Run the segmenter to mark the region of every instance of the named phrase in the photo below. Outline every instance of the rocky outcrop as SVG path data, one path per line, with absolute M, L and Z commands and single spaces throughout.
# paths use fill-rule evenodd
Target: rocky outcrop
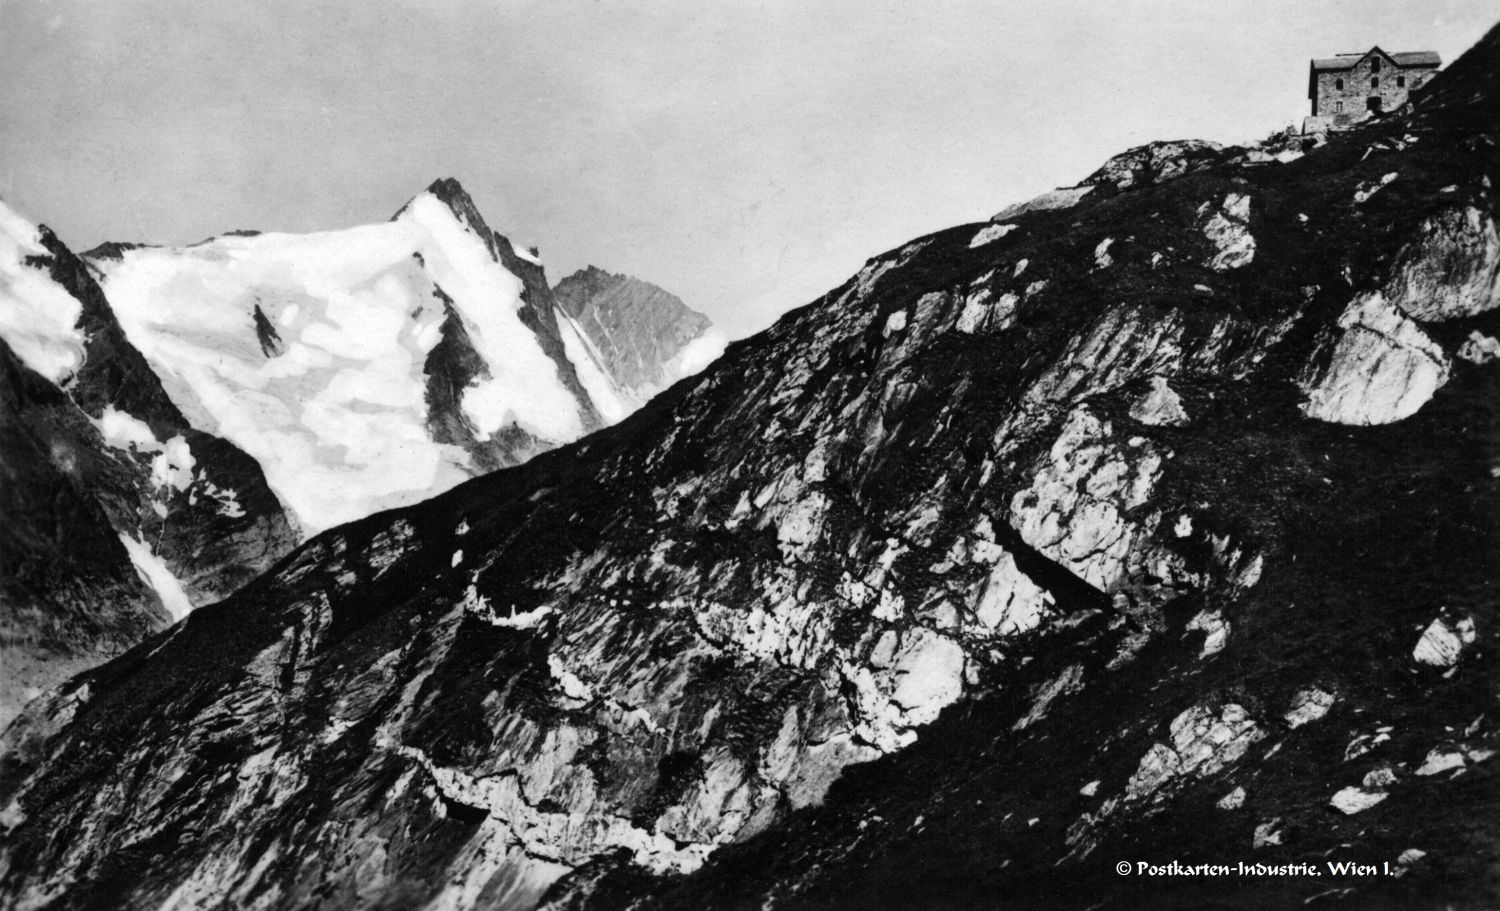
M 1471 206 L 1448 208 L 1422 221 L 1414 237 L 1399 253 L 1390 275 L 1379 290 L 1356 296 L 1341 317 L 1326 361 L 1315 365 L 1302 380 L 1309 397 L 1303 411 L 1315 418 L 1346 424 L 1386 423 L 1407 417 L 1425 404 L 1450 377 L 1450 355 L 1421 325 L 1477 315 L 1500 306 L 1500 250 L 1493 217 Z M 1460 347 L 1451 353 L 1479 360 L 1478 344 Z
M 1440 617 L 1434 620 L 1423 632 L 1412 653 L 1412 658 L 1419 663 L 1447 668 L 1457 663 L 1464 650 L 1475 642 L 1477 637 L 1472 617 L 1466 617 L 1451 623 Z
M 1481 903 L 1493 890 L 1493 775 L 1494 577 L 1486 563 L 1500 500 L 1478 429 L 1493 411 L 1494 368 L 1448 355 L 1473 332 L 1496 333 L 1491 310 L 1420 328 L 1448 361 L 1447 381 L 1418 403 L 1393 384 L 1369 383 L 1350 402 L 1404 419 L 1353 429 L 1304 413 L 1299 382 L 1324 371 L 1339 338 L 1368 324 L 1340 319 L 1377 298 L 1422 223 L 1457 204 L 1494 211 L 1476 159 L 1483 119 L 1457 105 L 1413 142 L 1367 156 L 1381 133 L 1344 132 L 1290 166 L 1225 158 L 1174 177 L 1102 184 L 1067 209 L 1033 209 L 976 245 L 986 225 L 960 225 L 893 250 L 617 425 L 419 504 L 327 530 L 242 592 L 75 682 L 28 712 L 2 745 L 0 895 L 15 905 L 524 908 L 887 906 L 921 882 L 932 905 L 982 908 L 1042 895 L 1049 907 L 1092 907 L 1120 893 L 1117 860 L 1292 863 L 1314 857 L 1408 858 L 1403 876 L 1338 879 L 1352 901 Z M 1137 905 L 1299 906 L 1333 878 L 1215 878 L 1210 885 L 1139 876 L 1127 897 Z M 1230 200 L 1255 242 L 1253 259 L 1219 270 L 1203 217 Z M 1437 616 L 1471 620 L 1474 640 L 1448 668 L 1415 661 L 1417 639 Z M 1193 408 L 1188 424 L 1149 423 L 1130 414 L 1160 378 Z M 1394 169 L 1404 178 L 1357 205 L 1355 189 Z M 1491 74 L 1461 95 L 1494 97 Z
M 1248 229 L 1250 218 L 1250 198 L 1245 194 L 1229 193 L 1221 204 L 1214 210 L 1209 203 L 1200 208 L 1200 215 L 1206 215 L 1202 230 L 1207 239 L 1214 245 L 1215 253 L 1206 263 L 1209 268 L 1220 272 L 1244 267 L 1253 261 L 1256 247 L 1255 239 Z
M 1419 227 L 1417 236 L 1401 253 L 1385 288 L 1385 295 L 1406 315 L 1421 321 L 1437 321 L 1476 315 L 1500 306 L 1500 241 L 1493 216 L 1473 206 L 1451 208 L 1427 219 Z
M 1169 180 L 1207 169 L 1220 161 L 1222 148 L 1219 144 L 1203 140 L 1177 140 L 1153 142 L 1130 150 L 1114 157 L 1083 181 L 1083 185 L 1106 185 L 1118 190 L 1137 188 Z
M 1402 315 L 1390 302 L 1377 292 L 1355 298 L 1338 320 L 1338 336 L 1325 365 L 1310 370 L 1302 385 L 1309 397 L 1302 410 L 1311 417 L 1342 424 L 1383 424 L 1409 417 L 1426 404 L 1449 377 L 1450 365 L 1447 353 L 1412 320 Z
M 1111 192 L 1119 192 L 1181 177 L 1207 168 L 1226 159 L 1219 144 L 1203 140 L 1178 140 L 1152 143 L 1131 149 L 1112 158 L 1078 185 L 1055 189 L 1028 200 L 1007 206 L 990 219 L 998 225 L 1030 213 L 1045 212 L 1073 208 L 1091 192 L 1103 187 Z
M 722 352 L 725 341 L 705 316 L 687 307 L 680 299 L 655 285 L 624 275 L 618 275 L 590 266 L 562 279 L 554 289 L 560 310 L 577 324 L 614 382 L 640 403 L 686 376 L 696 374 Z
M 1150 389 L 1131 405 L 1130 416 L 1141 423 L 1158 426 L 1165 425 L 1175 426 L 1189 423 L 1189 417 L 1183 406 L 1181 398 L 1163 377 L 1153 376 L 1150 381 Z

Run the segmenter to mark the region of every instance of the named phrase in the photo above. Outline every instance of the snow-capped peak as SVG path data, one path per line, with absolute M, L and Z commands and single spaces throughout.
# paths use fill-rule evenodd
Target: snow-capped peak
M 537 452 L 572 440 L 623 415 L 605 387 L 582 383 L 551 318 L 552 305 L 545 281 L 521 277 L 537 260 L 489 229 L 459 182 L 444 178 L 413 198 L 388 222 L 314 234 L 224 235 L 191 247 L 118 249 L 118 258 L 97 259 L 106 292 L 129 337 L 161 377 L 169 395 L 195 426 L 240 444 L 264 466 L 270 484 L 309 532 L 431 496 L 480 471 L 522 461 Z

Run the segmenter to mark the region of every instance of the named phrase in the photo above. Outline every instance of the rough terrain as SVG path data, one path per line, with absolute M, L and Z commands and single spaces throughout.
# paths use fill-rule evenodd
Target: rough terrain
M 1500 903 L 1500 803 L 1495 786 L 1500 402 L 1496 120 L 1500 35 L 1493 34 L 1436 80 L 1409 115 L 1381 119 L 1299 156 L 1177 142 L 1127 152 L 1082 185 L 901 246 L 613 427 L 432 499 L 326 531 L 237 594 L 78 679 L 7 731 L 0 774 L 0 896 L 17 907 L 244 908 L 1284 907 L 1492 907 Z M 1372 864 L 1383 875 L 1122 878 L 1117 861 Z

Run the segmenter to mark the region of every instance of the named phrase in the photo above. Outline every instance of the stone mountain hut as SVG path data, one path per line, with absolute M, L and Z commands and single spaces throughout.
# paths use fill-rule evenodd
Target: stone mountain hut
M 1313 59 L 1310 63 L 1308 95 L 1311 102 L 1311 115 L 1304 122 L 1303 133 L 1310 133 L 1343 128 L 1368 115 L 1394 110 L 1406 103 L 1410 94 L 1430 80 L 1441 65 L 1439 54 L 1431 51 L 1388 53 L 1376 46 L 1365 52 Z

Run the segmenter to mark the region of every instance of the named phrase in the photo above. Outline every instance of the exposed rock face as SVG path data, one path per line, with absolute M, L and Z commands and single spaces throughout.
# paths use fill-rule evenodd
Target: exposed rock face
M 1442 667 L 1450 667 L 1458 661 L 1465 649 L 1476 641 L 1477 636 L 1472 618 L 1466 617 L 1451 625 L 1442 618 L 1435 619 L 1424 631 L 1413 650 L 1412 658 L 1419 663 Z
M 4 633 L 0 656 L 5 672 L 0 689 L 0 725 L 7 723 L 25 701 L 86 667 L 118 654 L 192 608 L 227 596 L 291 549 L 297 535 L 254 461 L 228 442 L 193 429 L 169 399 L 140 354 L 128 343 L 87 266 L 45 228 L 36 228 L 0 204 L 0 362 L 3 366 L 0 465 L 4 472 L 0 564 Z
M 1189 417 L 1182 404 L 1181 398 L 1171 387 L 1165 378 L 1158 376 L 1152 376 L 1149 391 L 1143 394 L 1131 407 L 1130 416 L 1139 422 L 1152 425 L 1168 425 L 1175 426 L 1188 423 Z
M 635 404 L 608 376 L 576 324 L 556 305 L 537 256 L 491 230 L 457 181 L 440 180 L 406 204 L 388 223 L 308 235 L 236 232 L 179 249 L 114 245 L 94 253 L 105 290 L 127 333 L 165 385 L 172 402 L 197 428 L 226 437 L 261 462 L 272 487 L 309 533 L 383 509 L 417 502 L 475 475 L 513 464 L 622 418 Z
M 724 340 L 705 316 L 687 307 L 680 299 L 657 286 L 626 275 L 616 275 L 591 266 L 561 280 L 554 290 L 560 309 L 573 320 L 589 340 L 612 379 L 636 401 L 643 402 L 684 377 L 695 374 L 722 353 Z
M 1303 384 L 1309 395 L 1306 412 L 1321 419 L 1350 424 L 1379 424 L 1405 418 L 1421 407 L 1450 376 L 1449 355 L 1421 325 L 1481 314 L 1500 305 L 1500 247 L 1493 216 L 1472 206 L 1452 207 L 1424 220 L 1411 241 L 1401 250 L 1391 276 L 1380 289 L 1354 298 L 1338 322 L 1339 331 L 1326 362 L 1310 368 Z M 1464 345 L 1453 354 L 1482 361 L 1480 345 Z
M 1449 209 L 1424 221 L 1417 237 L 1402 253 L 1385 293 L 1399 309 L 1415 319 L 1433 321 L 1476 315 L 1500 305 L 1500 241 L 1493 216 L 1473 206 L 1464 206 Z
M 1309 396 L 1303 410 L 1311 417 L 1344 424 L 1383 424 L 1409 417 L 1428 402 L 1449 377 L 1450 365 L 1447 353 L 1411 319 L 1406 317 L 1377 292 L 1355 298 L 1338 321 L 1339 333 L 1326 365 L 1312 371 L 1303 385 Z
M 1207 263 L 1209 268 L 1220 272 L 1243 267 L 1253 261 L 1255 250 L 1255 239 L 1248 229 L 1251 199 L 1245 194 L 1229 193 L 1221 205 L 1209 215 L 1203 226 L 1204 235 L 1215 245 L 1215 253 Z M 1203 212 L 1210 212 L 1210 207 L 1206 203 Z
M 1398 383 L 1368 383 L 1354 399 L 1369 413 L 1406 416 L 1357 430 L 1304 411 L 1299 381 L 1322 370 L 1352 302 L 1373 300 L 1423 223 L 1458 203 L 1494 216 L 1486 136 L 1499 40 L 1480 47 L 1486 67 L 1455 66 L 1441 112 L 1339 135 L 1291 165 L 1218 159 L 1169 179 L 1111 178 L 1068 208 L 1026 211 L 1004 235 L 973 245 L 983 225 L 937 232 L 872 260 L 844 285 L 729 351 L 695 383 L 679 383 L 622 424 L 425 502 L 326 531 L 248 588 L 34 705 L 5 739 L 0 791 L 6 824 L 0 895 L 13 905 L 340 908 L 882 907 L 905 901 L 918 881 L 941 907 L 986 907 L 1043 895 L 1047 907 L 1092 907 L 1121 892 L 1118 859 L 1291 862 L 1356 848 L 1364 859 L 1428 852 L 1401 877 L 1347 878 L 1335 884 L 1370 906 L 1420 899 L 1483 906 L 1494 892 L 1493 684 L 1500 603 L 1491 566 L 1500 496 L 1482 436 L 1500 385 L 1495 367 L 1448 356 L 1474 331 L 1500 331 L 1492 309 L 1417 327 L 1449 363 L 1446 381 L 1420 397 Z M 1298 906 L 1330 885 L 1326 876 L 1182 882 L 1132 878 L 1127 905 Z M 1445 672 L 1413 666 L 1413 639 L 1451 600 L 1472 620 L 1476 644 Z M 1245 195 L 1254 259 L 1220 271 L 1200 214 L 1233 195 Z M 1138 422 L 1128 412 L 1158 376 L 1194 407 L 1185 426 Z M 1396 168 L 1405 176 L 1358 205 L 1355 188 Z M 1384 131 L 1413 131 L 1415 140 L 1372 154 Z

